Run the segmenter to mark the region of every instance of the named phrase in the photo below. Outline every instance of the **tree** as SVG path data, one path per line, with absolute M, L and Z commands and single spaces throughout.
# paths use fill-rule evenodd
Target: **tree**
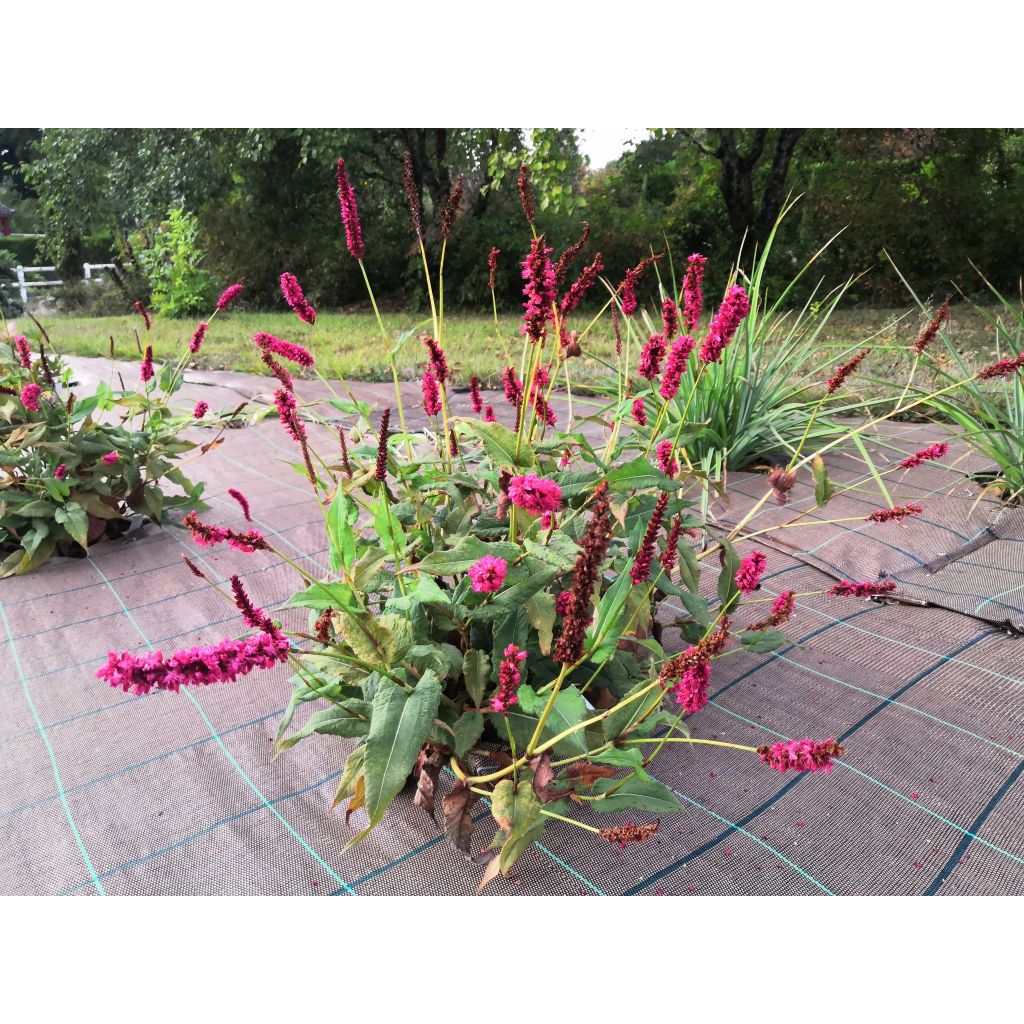
M 746 236 L 748 248 L 750 243 L 763 244 L 779 215 L 787 194 L 787 178 L 796 149 L 807 128 L 752 129 L 712 128 L 708 129 L 679 129 L 681 137 L 705 155 L 717 161 L 720 167 L 719 186 L 732 233 L 734 248 L 737 253 Z

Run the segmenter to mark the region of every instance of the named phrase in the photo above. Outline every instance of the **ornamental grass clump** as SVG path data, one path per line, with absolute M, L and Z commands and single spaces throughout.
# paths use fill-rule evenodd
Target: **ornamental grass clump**
M 209 323 L 201 323 L 175 364 L 156 365 L 153 346 L 139 341 L 140 358 L 135 378 L 126 382 L 122 373 L 111 374 L 111 384 L 101 381 L 92 394 L 83 393 L 71 370 L 54 351 L 46 331 L 36 322 L 42 340 L 35 352 L 24 335 L 14 334 L 0 340 L 0 577 L 26 573 L 44 564 L 52 555 L 82 555 L 98 540 L 124 533 L 133 514 L 142 514 L 157 522 L 202 507 L 203 483 L 191 483 L 180 466 L 219 444 L 219 437 L 201 446 L 183 436 L 183 429 L 207 418 L 208 404 L 200 401 L 194 408 L 175 409 L 172 401 L 189 358 L 201 348 Z M 134 303 L 145 333 L 152 327 L 152 316 L 141 302 Z M 222 295 L 214 315 L 230 303 L 242 286 L 234 285 Z
M 981 306 L 974 307 L 988 321 L 995 343 L 992 362 L 978 370 L 968 364 L 963 352 L 953 341 L 950 299 L 943 300 L 926 323 L 912 349 L 913 364 L 910 378 L 901 395 L 901 405 L 910 397 L 921 403 L 934 418 L 954 422 L 960 429 L 959 435 L 973 450 L 993 463 L 991 472 L 979 476 L 995 494 L 1008 503 L 1019 504 L 1024 498 L 1024 314 L 1019 303 L 1007 299 L 981 276 L 1001 307 L 998 316 Z M 913 382 L 920 363 L 928 370 L 932 383 L 942 386 L 929 391 Z M 936 444 L 914 456 L 911 468 L 923 461 L 942 457 Z M 923 313 L 929 309 L 900 275 Z
M 694 468 L 691 447 L 700 425 L 670 425 L 658 373 L 700 384 L 702 367 L 720 364 L 753 308 L 745 289 L 734 284 L 702 338 L 678 346 L 677 331 L 696 331 L 701 312 L 703 257 L 691 258 L 680 303 L 665 301 L 644 369 L 660 364 L 653 379 L 637 373 L 633 326 L 627 327 L 616 369 L 617 398 L 596 421 L 602 437 L 574 429 L 572 409 L 555 398 L 589 330 L 569 298 L 579 283 L 538 230 L 529 173 L 522 170 L 517 184 L 533 238 L 524 244 L 522 340 L 518 362 L 499 366 L 505 400 L 494 411 L 472 387 L 470 416 L 452 410 L 443 306 L 444 229 L 436 279 L 432 275 L 418 206 L 411 222 L 427 270 L 433 332 L 421 339 L 422 399 L 427 428 L 407 430 L 400 389 L 379 412 L 362 403 L 331 398 L 326 411 L 348 417 L 340 429 L 282 379 L 274 404 L 324 518 L 330 572 L 314 576 L 257 530 L 234 531 L 191 515 L 186 523 L 198 545 L 229 544 L 239 551 L 274 551 L 299 574 L 300 586 L 284 607 L 306 611 L 306 624 L 289 630 L 261 610 L 238 577 L 220 591 L 253 635 L 175 654 L 114 652 L 99 676 L 117 687 L 144 690 L 231 681 L 287 659 L 293 693 L 276 739 L 278 754 L 317 734 L 353 740 L 334 799 L 359 841 L 380 823 L 396 796 L 411 782 L 416 805 L 435 819 L 454 846 L 483 865 L 481 885 L 510 870 L 553 820 L 580 828 L 600 842 L 622 847 L 650 840 L 663 816 L 684 810 L 675 792 L 655 777 L 659 756 L 671 745 L 707 744 L 732 748 L 770 770 L 824 773 L 844 752 L 834 739 L 802 739 L 761 749 L 692 736 L 686 720 L 707 705 L 721 659 L 738 652 L 767 653 L 787 641 L 780 628 L 797 612 L 798 592 L 761 596 L 769 555 L 745 543 L 762 534 L 747 528 L 756 508 L 731 530 L 710 527 L 700 512 L 707 476 Z M 759 505 L 789 490 L 800 473 L 812 475 L 821 505 L 835 492 L 818 453 L 806 453 L 808 429 L 785 467 L 772 472 Z M 355 191 L 343 161 L 338 162 L 339 198 L 349 252 L 362 268 L 365 249 Z M 657 263 L 654 257 L 631 267 L 612 299 L 623 323 L 637 317 L 637 284 Z M 897 529 L 915 511 L 885 496 L 884 507 L 865 528 Z M 472 839 L 481 798 L 494 821 L 485 854 Z M 883 597 L 889 588 L 846 582 L 835 597 Z M 255 344 L 301 363 L 300 356 L 258 334 Z M 380 323 L 381 345 L 394 364 L 395 347 Z M 615 822 L 605 816 L 625 811 L 642 820 Z M 443 215 L 450 221 L 462 195 L 454 194 Z M 299 708 L 315 707 L 296 725 Z

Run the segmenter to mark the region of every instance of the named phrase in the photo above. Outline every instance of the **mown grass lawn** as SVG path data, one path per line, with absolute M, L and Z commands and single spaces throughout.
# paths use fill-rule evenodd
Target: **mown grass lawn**
M 374 316 L 368 313 L 320 313 L 314 326 L 305 325 L 290 313 L 229 312 L 214 319 L 196 364 L 203 368 L 262 373 L 266 371 L 250 338 L 260 329 L 309 347 L 316 356 L 318 369 L 329 377 L 343 376 L 351 380 L 382 380 L 390 377 L 386 349 Z M 900 381 L 908 364 L 906 353 L 924 323 L 915 310 L 857 309 L 836 312 L 820 335 L 821 367 L 824 374 L 849 348 L 870 345 L 874 353 L 863 365 L 861 380 Z M 457 384 L 466 385 L 472 375 L 495 387 L 506 362 L 518 361 L 521 343 L 517 316 L 500 316 L 497 328 L 492 316 L 456 314 L 445 317 L 444 346 Z M 138 358 L 135 334 L 143 325 L 137 316 L 81 318 L 50 315 L 41 319 L 55 348 L 62 353 L 85 356 L 108 356 L 112 337 L 116 358 Z M 995 359 L 995 333 L 979 313 L 963 305 L 954 309 L 953 339 L 969 364 L 977 368 Z M 409 332 L 398 353 L 399 374 L 404 379 L 417 379 L 422 372 L 424 350 L 418 339 L 420 332 L 431 332 L 430 319 L 413 312 L 384 314 L 384 326 L 392 339 Z M 583 340 L 584 355 L 571 363 L 573 382 L 583 385 L 609 373 L 602 360 L 614 360 L 614 343 L 607 315 Z M 175 360 L 187 344 L 195 325 L 192 321 L 157 318 L 143 344 L 152 343 L 158 360 Z M 38 341 L 38 331 L 28 318 L 20 319 L 17 330 Z M 590 321 L 585 314 L 574 324 L 581 329 Z

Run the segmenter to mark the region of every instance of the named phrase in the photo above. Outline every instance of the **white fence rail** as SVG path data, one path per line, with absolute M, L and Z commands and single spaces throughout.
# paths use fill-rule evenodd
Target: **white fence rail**
M 20 265 L 15 268 L 17 281 L 8 285 L 8 287 L 17 288 L 23 305 L 28 302 L 28 289 L 54 287 L 64 284 L 63 279 L 47 280 L 29 280 L 26 275 L 56 273 L 57 269 L 55 266 L 48 266 L 26 267 Z M 99 280 L 92 275 L 94 271 L 115 268 L 113 263 L 95 264 L 83 263 L 83 280 Z

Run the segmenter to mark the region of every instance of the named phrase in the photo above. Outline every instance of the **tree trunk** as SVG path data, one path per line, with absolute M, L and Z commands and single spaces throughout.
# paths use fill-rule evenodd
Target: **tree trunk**
M 756 129 L 746 152 L 742 152 L 734 129 L 712 129 L 718 136 L 718 146 L 713 150 L 701 149 L 719 161 L 721 169 L 719 185 L 729 220 L 734 250 L 738 255 L 741 245 L 749 253 L 754 245 L 763 246 L 781 210 L 786 197 L 786 182 L 793 153 L 806 128 L 778 129 L 770 167 L 759 196 L 755 199 L 755 176 L 768 140 L 769 129 Z

